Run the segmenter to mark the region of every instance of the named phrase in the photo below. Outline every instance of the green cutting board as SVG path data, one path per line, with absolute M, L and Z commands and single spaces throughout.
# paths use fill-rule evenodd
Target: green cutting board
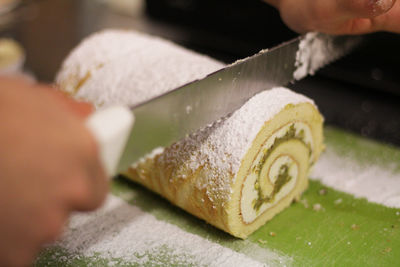
M 202 237 L 238 252 L 248 254 L 255 245 L 266 253 L 273 251 L 290 259 L 285 265 L 294 266 L 400 266 L 400 209 L 390 208 L 367 201 L 328 187 L 315 180 L 311 180 L 308 190 L 304 193 L 301 201 L 293 204 L 268 222 L 244 241 L 234 238 L 170 204 L 165 200 L 142 187 L 122 178 L 117 178 L 112 185 L 112 193 L 122 198 L 128 202 L 153 215 L 158 219 L 177 226 L 185 231 Z M 400 149 L 368 140 L 338 129 L 327 127 L 325 131 L 326 144 L 329 149 L 340 155 L 350 156 L 362 164 L 375 165 L 383 168 L 390 165 L 394 173 L 400 173 Z M 79 255 L 73 255 L 59 247 L 49 247 L 41 253 L 34 266 L 107 266 L 111 261 L 100 256 L 86 257 Z M 148 256 L 147 266 L 161 265 L 168 266 L 180 265 L 163 253 Z M 113 266 L 138 266 L 138 264 L 127 262 L 122 259 L 112 259 Z M 279 266 L 284 264 L 276 260 L 272 260 L 268 265 Z M 315 209 L 315 204 L 321 204 L 322 210 Z

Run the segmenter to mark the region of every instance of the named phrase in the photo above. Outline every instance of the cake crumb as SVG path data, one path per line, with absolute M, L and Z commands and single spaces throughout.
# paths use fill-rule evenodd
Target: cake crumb
M 322 211 L 323 209 L 322 205 L 319 203 L 317 203 L 313 205 L 313 210 L 319 212 L 317 211 Z
M 326 195 L 327 193 L 327 189 L 323 188 L 321 189 L 320 189 L 318 193 L 320 194 L 318 195 Z
M 389 253 L 393 250 L 392 249 L 393 248 L 389 247 L 386 248 L 381 252 L 385 254 L 385 253 Z
M 342 203 L 343 202 L 342 198 L 338 198 L 340 199 L 336 199 L 334 202 L 335 205 L 338 205 Z
M 270 232 L 269 235 L 273 237 L 277 236 L 276 235 L 276 233 L 274 232 Z
M 351 227 L 352 230 L 359 230 L 360 228 L 360 226 L 356 224 L 352 224 Z
M 300 201 L 306 209 L 310 207 L 309 206 L 307 199 L 303 199 Z

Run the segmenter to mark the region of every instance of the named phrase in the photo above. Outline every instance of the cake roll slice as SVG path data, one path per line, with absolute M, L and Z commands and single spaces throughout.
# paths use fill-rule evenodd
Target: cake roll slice
M 156 150 L 150 155 L 134 165 L 124 174 L 129 178 L 160 194 L 174 204 L 215 226 L 237 237 L 245 238 L 298 198 L 307 187 L 309 170 L 323 149 L 323 118 L 314 104 L 310 99 L 284 88 L 276 88 L 256 95 L 231 116 L 215 123 L 210 127 L 200 130 L 167 148 Z
M 276 88 L 256 95 L 238 110 L 231 115 L 216 122 L 212 126 L 200 129 L 186 138 L 166 148 L 158 148 L 138 162 L 132 162 L 132 166 L 124 172 L 125 176 L 159 194 L 186 211 L 239 238 L 245 238 L 297 199 L 307 187 L 309 170 L 323 149 L 323 118 L 312 100 L 285 88 Z M 102 32 L 88 38 L 72 52 L 65 61 L 57 79 L 60 89 L 79 99 L 89 101 L 100 107 L 116 104 L 135 105 L 206 75 L 223 67 L 223 63 L 191 51 L 164 40 L 139 33 L 113 30 Z M 125 48 L 134 43 L 138 49 Z M 95 40 L 101 40 L 101 45 Z

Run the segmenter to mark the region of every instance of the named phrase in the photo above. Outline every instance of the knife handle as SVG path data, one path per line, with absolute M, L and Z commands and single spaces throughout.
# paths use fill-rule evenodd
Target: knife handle
M 86 121 L 86 125 L 93 135 L 97 142 L 100 158 L 107 175 L 111 177 L 117 174 L 117 167 L 127 142 L 130 133 L 134 123 L 134 117 L 132 112 L 127 107 L 121 106 L 113 106 L 100 110 L 99 110 L 90 115 Z

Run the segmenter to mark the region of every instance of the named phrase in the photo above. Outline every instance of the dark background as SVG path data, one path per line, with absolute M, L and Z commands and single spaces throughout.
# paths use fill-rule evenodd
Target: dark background
M 21 42 L 27 53 L 26 70 L 31 72 L 41 81 L 52 82 L 61 63 L 71 49 L 77 45 L 86 35 L 104 28 L 130 28 L 167 38 L 179 44 L 229 63 L 257 52 L 261 49 L 268 48 L 298 36 L 282 23 L 276 10 L 257 0 L 132 0 L 135 4 L 130 7 L 115 7 L 93 0 L 26 0 L 9 14 L 0 15 L 0 37 L 12 37 Z M 400 78 L 399 74 L 400 54 L 400 35 L 387 33 L 379 33 L 366 36 L 364 43 L 348 56 L 322 69 L 315 75 L 288 86 L 314 99 L 326 119 L 327 124 L 337 126 L 360 134 L 364 136 L 400 146 Z

